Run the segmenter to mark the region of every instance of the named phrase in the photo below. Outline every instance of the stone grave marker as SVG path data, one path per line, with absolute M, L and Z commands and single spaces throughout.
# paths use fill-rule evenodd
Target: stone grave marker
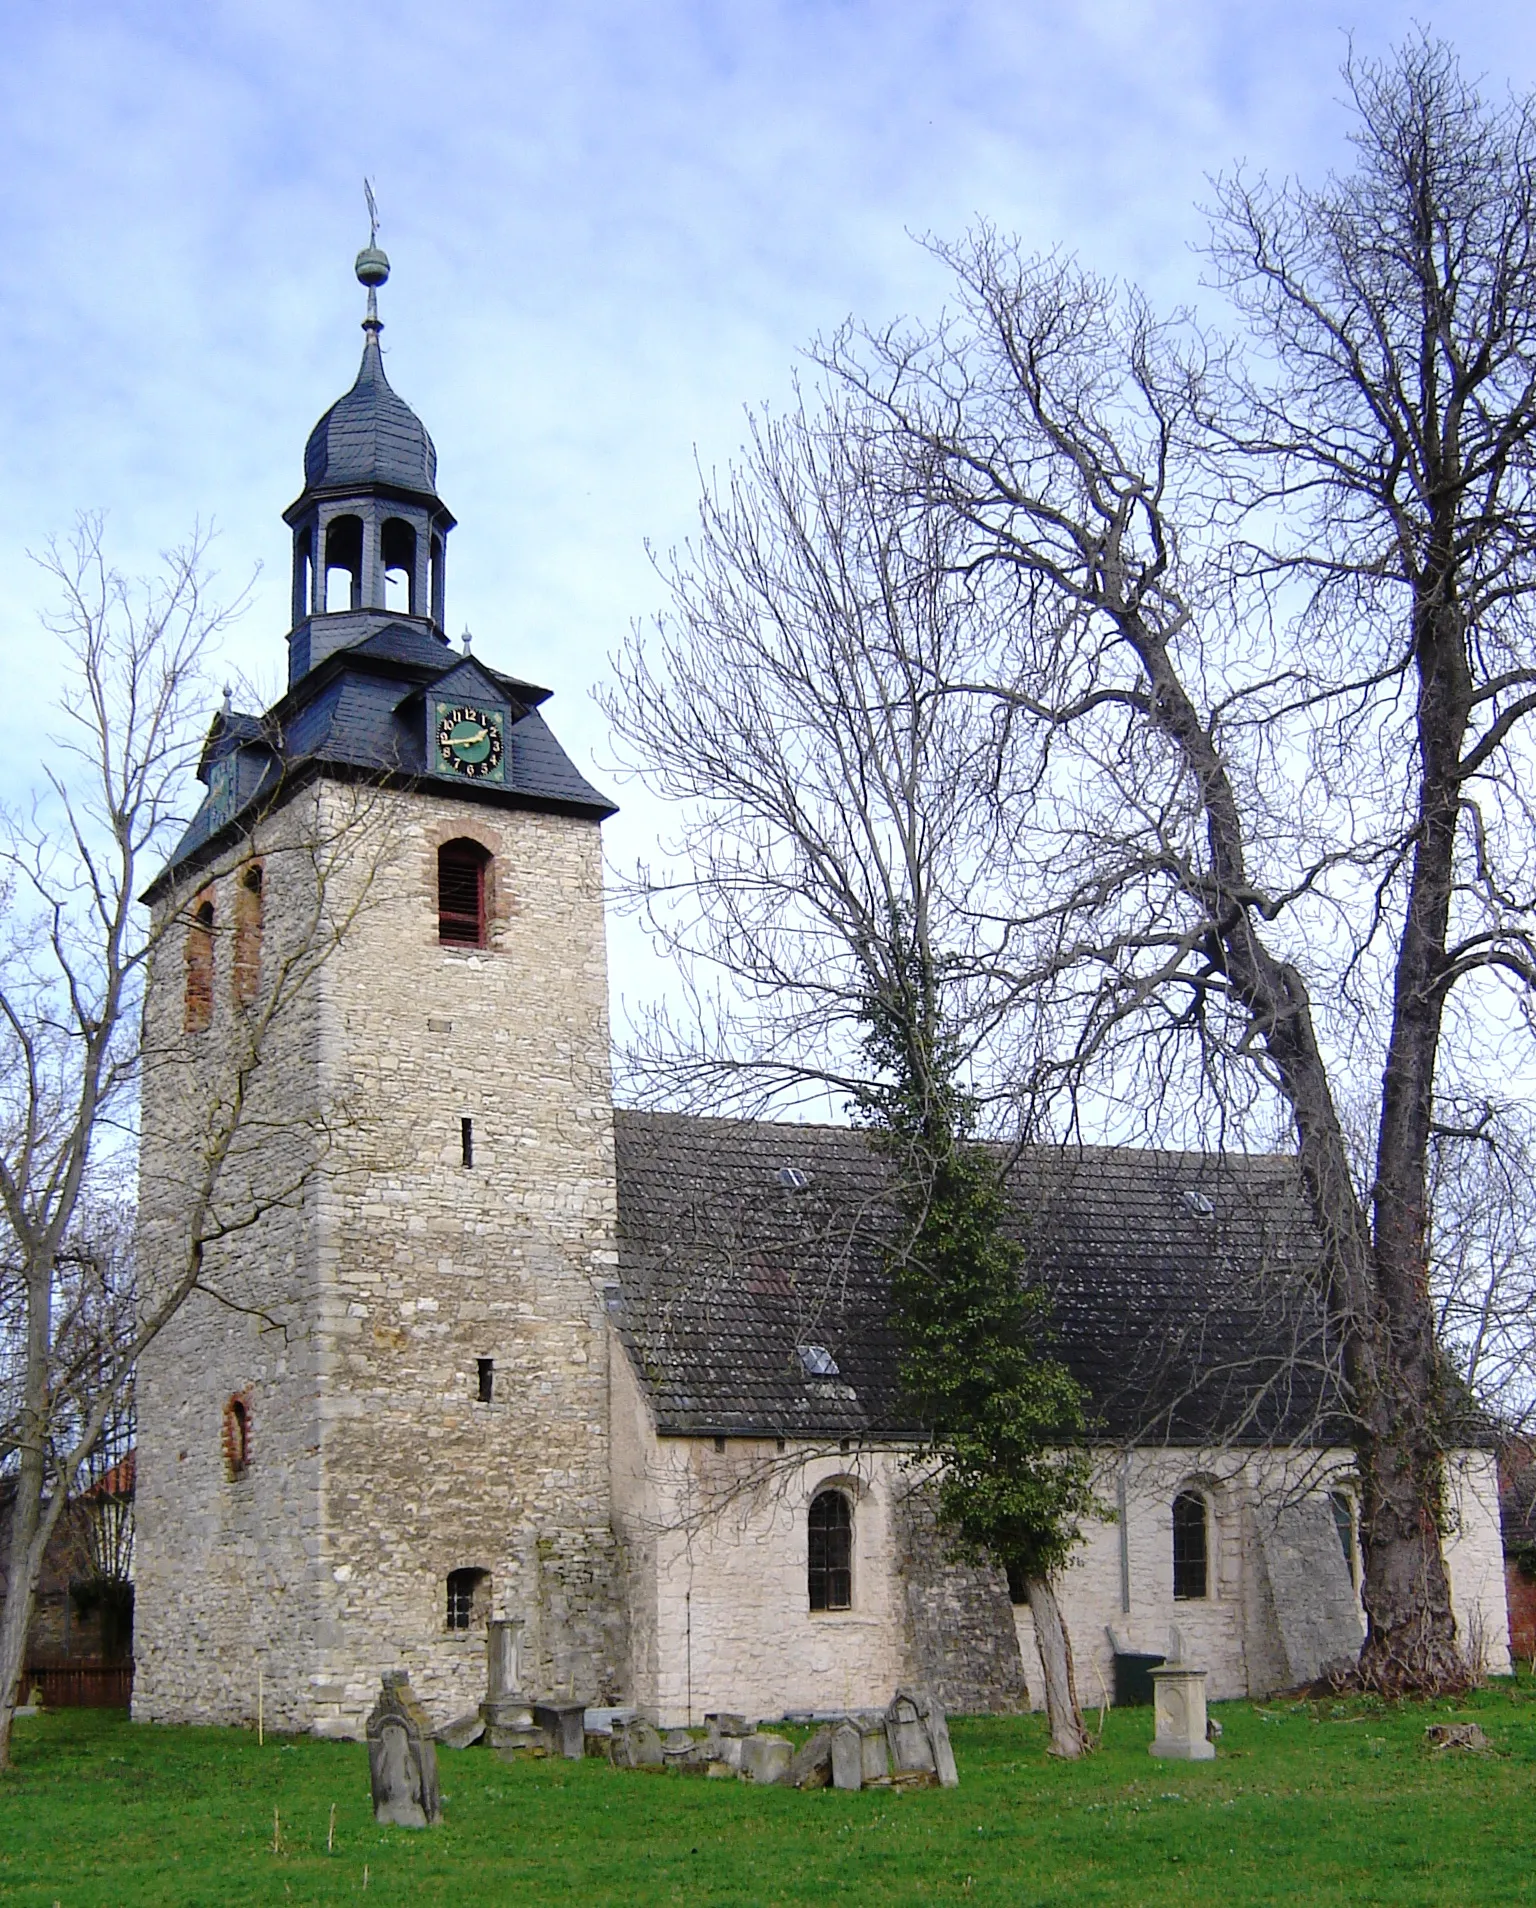
M 365 1723 L 375 1821 L 407 1828 L 424 1828 L 441 1820 L 441 1807 L 431 1721 L 410 1690 L 406 1671 L 384 1673 L 380 1696 Z
M 584 1726 L 585 1705 L 578 1703 L 532 1704 L 532 1724 L 542 1734 L 548 1754 L 574 1760 L 583 1759 L 585 1743 Z
M 795 1751 L 784 1779 L 788 1785 L 800 1789 L 818 1789 L 828 1787 L 832 1778 L 832 1729 L 824 1726 L 816 1730 L 810 1738 Z
M 923 1700 L 910 1691 L 899 1688 L 886 1712 L 886 1731 L 894 1774 L 899 1777 L 920 1774 L 937 1775 L 933 1747 L 922 1709 Z
M 625 1724 L 614 1723 L 612 1738 L 612 1760 L 616 1766 L 631 1769 L 660 1770 L 666 1765 L 662 1740 L 655 1728 L 645 1721 L 638 1719 Z
M 849 1721 L 837 1725 L 832 1734 L 831 1751 L 832 1784 L 836 1789 L 856 1791 L 863 1787 L 863 1737 L 856 1723 Z
M 745 1739 L 742 1744 L 741 1773 L 745 1779 L 761 1783 L 780 1783 L 787 1776 L 795 1751 L 789 1739 L 759 1732 Z

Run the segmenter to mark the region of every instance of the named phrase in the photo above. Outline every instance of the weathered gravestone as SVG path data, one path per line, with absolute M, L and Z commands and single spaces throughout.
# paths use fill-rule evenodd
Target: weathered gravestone
M 744 1779 L 768 1784 L 784 1782 L 794 1755 L 794 1745 L 786 1738 L 760 1732 L 742 1741 L 741 1772 Z
M 859 1723 L 862 1761 L 862 1781 L 864 1786 L 885 1785 L 889 1783 L 889 1752 L 884 1718 L 871 1720 L 861 1719 Z
M 477 1712 L 456 1719 L 436 1731 L 435 1738 L 439 1744 L 457 1749 L 469 1747 L 480 1740 L 485 1733 L 486 1725 L 483 1719 Z
M 532 1704 L 532 1722 L 543 1738 L 548 1754 L 574 1760 L 583 1759 L 585 1744 L 584 1720 L 586 1707 L 580 1704 Z
M 378 1823 L 420 1829 L 441 1821 L 441 1807 L 431 1721 L 411 1691 L 406 1671 L 384 1673 L 380 1695 L 366 1722 L 374 1812 Z
M 958 1786 L 958 1776 L 943 1710 L 927 1693 L 898 1689 L 886 1712 L 885 1722 L 893 1779 L 902 1785 L 919 1784 L 926 1778 L 944 1787 Z
M 832 1733 L 831 1752 L 832 1785 L 837 1789 L 857 1791 L 863 1786 L 863 1762 L 862 1735 L 856 1722 L 849 1721 L 836 1725 Z
M 628 1769 L 661 1770 L 665 1764 L 662 1740 L 655 1728 L 639 1719 L 626 1723 L 614 1723 L 611 1756 L 615 1766 Z
M 824 1788 L 830 1785 L 832 1777 L 832 1748 L 833 1730 L 823 1726 L 795 1751 L 784 1779 L 788 1786 L 808 1790 Z

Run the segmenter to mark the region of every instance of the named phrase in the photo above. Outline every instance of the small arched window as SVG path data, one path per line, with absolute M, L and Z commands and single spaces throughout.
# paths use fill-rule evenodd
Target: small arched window
M 416 532 L 409 523 L 399 518 L 385 520 L 381 530 L 381 556 L 384 575 L 384 607 L 391 612 L 413 615 L 418 613 L 416 598 Z
M 252 1433 L 250 1401 L 246 1393 L 231 1395 L 225 1406 L 223 1417 L 223 1443 L 226 1473 L 231 1481 L 239 1479 L 250 1467 L 252 1448 Z
M 808 1586 L 809 1608 L 813 1611 L 834 1611 L 851 1609 L 852 1511 L 849 1499 L 841 1490 L 825 1490 L 816 1495 L 810 1507 L 808 1522 Z
M 259 989 L 263 914 L 263 868 L 260 861 L 252 861 L 241 870 L 237 881 L 235 899 L 233 980 L 235 1002 L 238 1007 L 249 1007 L 255 1000 Z
M 440 943 L 447 945 L 481 947 L 486 945 L 486 911 L 489 852 L 478 843 L 464 838 L 445 843 L 438 851 L 438 910 Z
M 446 1604 L 445 1627 L 450 1631 L 464 1632 L 480 1626 L 488 1618 L 490 1591 L 490 1572 L 479 1568 L 460 1568 L 449 1573 L 446 1582 Z
M 1205 1498 L 1200 1492 L 1192 1489 L 1179 1493 L 1173 1503 L 1173 1549 L 1174 1599 L 1179 1600 L 1200 1600 L 1208 1597 L 1208 1510 Z
M 215 912 L 211 891 L 206 891 L 194 904 L 185 947 L 185 978 L 184 1025 L 187 1032 L 201 1032 L 208 1028 L 212 1019 Z

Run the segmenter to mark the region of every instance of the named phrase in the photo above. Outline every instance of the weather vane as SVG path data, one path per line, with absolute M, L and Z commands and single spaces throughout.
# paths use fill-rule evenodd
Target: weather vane
M 371 181 L 365 177 L 364 188 L 370 223 L 370 243 L 356 256 L 355 271 L 357 278 L 368 290 L 368 312 L 363 324 L 377 332 L 381 326 L 377 314 L 377 288 L 388 279 L 390 268 L 388 256 L 377 244 L 379 221 L 376 199 Z

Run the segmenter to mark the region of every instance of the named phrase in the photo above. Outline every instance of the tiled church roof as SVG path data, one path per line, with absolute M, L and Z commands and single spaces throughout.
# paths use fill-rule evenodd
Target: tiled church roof
M 860 1132 L 831 1127 L 737 1122 L 620 1110 L 616 1115 L 621 1276 L 611 1307 L 664 1432 L 826 1437 L 896 1434 L 913 1427 L 900 1397 L 884 1257 L 897 1228 L 890 1169 Z M 1085 1386 L 1100 1438 L 1185 1443 L 1341 1440 L 1325 1332 L 1305 1277 L 1318 1252 L 1292 1160 L 1117 1149 L 1049 1149 L 1024 1153 L 1010 1174 L 1018 1231 L 1054 1302 L 1054 1349 Z

